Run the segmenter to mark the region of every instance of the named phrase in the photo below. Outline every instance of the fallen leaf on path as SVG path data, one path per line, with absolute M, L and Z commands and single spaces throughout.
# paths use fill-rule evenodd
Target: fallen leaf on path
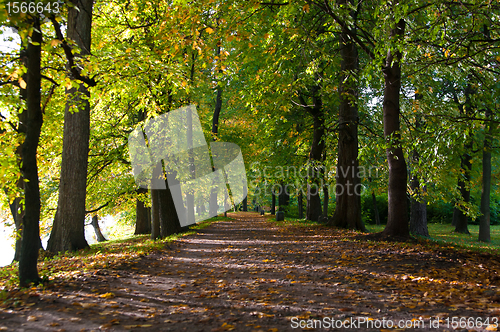
M 98 297 L 109 299 L 109 298 L 113 298 L 115 297 L 114 293 L 108 292 L 109 293 L 102 294 Z

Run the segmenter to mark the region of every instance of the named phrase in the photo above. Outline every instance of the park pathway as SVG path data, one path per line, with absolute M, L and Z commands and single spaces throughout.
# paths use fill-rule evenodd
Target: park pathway
M 499 264 L 497 256 L 485 257 L 482 266 L 475 266 L 475 257 L 455 255 L 452 251 L 426 251 L 418 244 L 380 243 L 361 241 L 357 233 L 318 226 L 305 226 L 294 224 L 278 224 L 255 213 L 229 213 L 236 220 L 217 222 L 195 234 L 180 238 L 165 248 L 142 257 L 129 266 L 99 270 L 79 277 L 59 291 L 45 296 L 21 317 L 14 313 L 0 313 L 1 324 L 10 331 L 17 323 L 20 331 L 239 331 L 298 331 L 300 326 L 316 327 L 316 331 L 381 331 L 398 327 L 397 331 L 452 331 L 452 322 L 469 321 L 469 325 L 458 330 L 492 331 L 500 310 L 496 273 Z M 468 318 L 475 318 L 473 325 Z

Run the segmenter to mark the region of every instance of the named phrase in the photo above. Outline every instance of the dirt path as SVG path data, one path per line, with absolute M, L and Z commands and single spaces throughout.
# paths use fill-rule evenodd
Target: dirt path
M 280 227 L 253 213 L 231 215 L 237 221 L 216 223 L 194 235 L 184 237 L 162 250 L 143 257 L 134 264 L 125 268 L 101 270 L 75 275 L 73 282 L 62 282 L 32 298 L 30 306 L 0 311 L 0 330 L 31 331 L 251 331 L 297 331 L 300 323 L 308 327 L 323 325 L 319 330 L 340 331 L 346 328 L 327 328 L 331 325 L 347 327 L 351 330 L 378 331 L 401 324 L 406 325 L 408 331 L 419 324 L 419 331 L 449 331 L 456 320 L 460 331 L 481 331 L 492 330 L 500 314 L 497 271 L 500 266 L 497 256 L 458 256 L 450 252 L 431 252 L 419 250 L 418 246 L 353 241 L 355 234 L 319 227 Z M 484 260 L 480 266 L 476 264 L 478 259 Z

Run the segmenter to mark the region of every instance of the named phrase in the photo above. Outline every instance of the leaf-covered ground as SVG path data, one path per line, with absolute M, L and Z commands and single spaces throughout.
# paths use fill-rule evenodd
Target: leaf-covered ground
M 219 222 L 180 239 L 163 248 L 113 266 L 74 271 L 44 287 L 8 292 L 9 299 L 0 311 L 0 330 L 29 331 L 298 331 L 300 325 L 322 331 L 360 330 L 365 331 L 403 330 L 436 331 L 496 331 L 500 316 L 500 293 L 499 286 L 500 257 L 496 255 L 454 251 L 429 243 L 395 243 L 362 241 L 357 233 L 317 226 L 277 224 L 253 213 L 232 214 L 236 220 Z

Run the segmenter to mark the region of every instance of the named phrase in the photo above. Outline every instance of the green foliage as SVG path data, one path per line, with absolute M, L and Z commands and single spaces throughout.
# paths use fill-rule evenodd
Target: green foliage
M 491 243 L 485 243 L 477 241 L 479 229 L 479 225 L 469 225 L 470 235 L 462 234 L 454 232 L 454 227 L 449 224 L 432 223 L 428 225 L 429 234 L 431 238 L 430 240 L 421 240 L 424 242 L 429 241 L 432 243 L 442 245 L 440 246 L 458 250 L 460 249 L 473 250 L 481 252 L 489 252 L 495 254 L 499 254 L 500 240 L 500 226 L 496 225 L 491 227 Z M 383 230 L 384 226 L 377 226 L 371 225 L 367 227 L 370 232 L 379 232 Z
M 427 205 L 427 217 L 428 223 L 451 224 L 452 221 L 454 204 L 441 201 L 437 201 Z
M 374 213 L 373 199 L 371 193 L 365 192 L 365 194 L 361 196 L 361 202 L 363 222 L 367 225 L 370 224 L 375 224 L 376 221 Z M 388 199 L 387 194 L 382 194 L 380 195 L 376 195 L 376 202 L 381 224 L 385 224 L 387 220 L 388 208 Z

